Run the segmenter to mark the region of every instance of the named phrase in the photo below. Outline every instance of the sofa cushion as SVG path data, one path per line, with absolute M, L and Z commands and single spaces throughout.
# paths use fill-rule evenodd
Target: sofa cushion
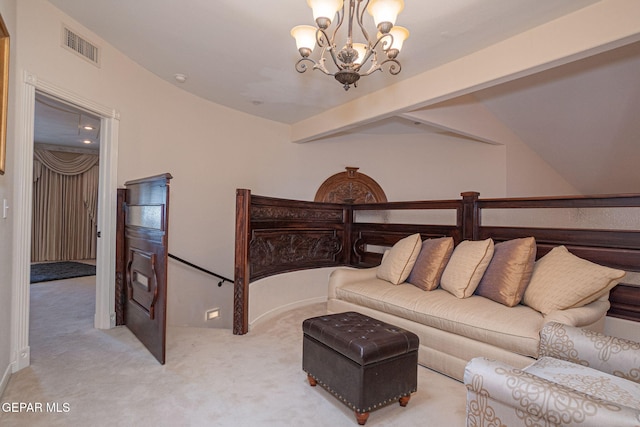
M 414 265 L 420 250 L 422 242 L 420 234 L 414 234 L 398 241 L 394 245 L 386 254 L 383 258 L 382 262 L 377 271 L 377 277 L 387 281 L 395 285 L 399 284 L 405 281 L 409 275 Z
M 455 248 L 441 278 L 441 287 L 449 292 L 459 298 L 466 298 L 471 296 L 476 289 L 484 273 L 488 266 L 493 254 L 494 248 L 493 240 L 491 238 L 481 241 L 463 241 Z
M 510 307 L 519 304 L 529 283 L 532 273 L 536 255 L 536 243 L 534 237 L 528 237 L 501 242 L 495 245 L 493 256 L 475 292 L 477 294 Z
M 526 306 L 507 307 L 485 298 L 474 296 L 470 298 L 461 299 L 442 289 L 436 289 L 428 293 L 408 283 L 394 286 L 380 279 L 370 279 L 345 284 L 336 289 L 336 297 L 341 300 L 404 318 L 432 327 L 500 347 L 516 353 L 531 357 L 537 357 L 539 338 L 539 332 L 545 319 L 540 313 Z
M 640 384 L 585 366 L 559 359 L 548 357 L 542 357 L 523 371 L 559 384 L 597 398 L 617 404 L 640 410 Z
M 423 290 L 428 291 L 435 289 L 439 286 L 441 276 L 450 258 L 454 248 L 454 241 L 452 237 L 443 237 L 441 238 L 427 239 L 423 241 L 422 247 L 407 281 L 412 284 Z
M 530 282 L 524 293 L 523 303 L 545 314 L 549 313 L 555 310 L 561 310 L 572 307 L 579 307 L 594 301 L 614 287 L 625 275 L 624 271 L 602 266 L 580 258 L 572 254 L 563 246 L 558 246 L 536 262 Z

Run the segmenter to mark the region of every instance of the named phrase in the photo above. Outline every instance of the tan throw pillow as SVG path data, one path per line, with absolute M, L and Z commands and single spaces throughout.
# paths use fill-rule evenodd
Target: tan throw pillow
M 454 248 L 454 242 L 452 237 L 443 237 L 441 238 L 427 239 L 422 243 L 422 247 L 407 281 L 421 289 L 428 291 L 436 289 L 439 285 L 442 274 L 450 258 Z
M 481 241 L 463 241 L 455 248 L 451 257 L 444 271 L 441 279 L 440 286 L 458 298 L 466 298 L 472 296 L 489 264 L 493 254 L 494 248 L 493 240 L 491 238 Z
M 596 264 L 573 255 L 563 246 L 557 246 L 536 262 L 530 282 L 524 294 L 523 303 L 544 314 L 548 314 L 553 311 L 582 306 L 591 303 L 603 295 L 616 285 L 626 273 L 622 270 L 614 269 Z
M 528 237 L 506 241 L 495 244 L 493 256 L 475 292 L 477 294 L 510 307 L 519 304 L 531 277 L 536 255 L 536 243 L 534 237 Z
M 398 241 L 388 252 L 383 258 L 382 262 L 377 271 L 377 277 L 390 282 L 395 285 L 402 283 L 407 279 L 415 263 L 421 247 L 421 238 L 420 234 L 414 234 Z

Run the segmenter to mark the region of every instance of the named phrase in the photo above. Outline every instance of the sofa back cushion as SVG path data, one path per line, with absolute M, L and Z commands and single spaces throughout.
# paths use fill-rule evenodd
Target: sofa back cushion
M 442 274 L 450 258 L 454 248 L 454 241 L 452 237 L 443 237 L 441 238 L 427 239 L 423 241 L 422 247 L 407 281 L 421 289 L 428 291 L 435 289 L 439 286 Z
M 476 290 L 476 294 L 508 306 L 512 307 L 520 303 L 531 277 L 536 256 L 536 243 L 534 237 L 529 237 L 505 241 L 495 244 L 493 257 Z
M 472 296 L 488 266 L 493 255 L 494 247 L 493 241 L 491 238 L 481 241 L 471 241 L 467 240 L 460 243 L 454 250 L 441 278 L 441 287 L 449 292 L 459 298 L 466 298 Z
M 573 307 L 580 307 L 594 301 L 606 293 L 618 283 L 626 273 L 622 270 L 615 269 L 599 265 L 578 257 L 569 252 L 565 246 L 557 246 L 537 261 L 534 267 L 530 283 L 526 289 L 523 299 L 523 303 L 544 314 Z
M 395 285 L 402 283 L 407 279 L 415 263 L 421 248 L 422 243 L 420 234 L 414 234 L 398 241 L 384 256 L 382 262 L 377 271 L 377 277 L 387 281 Z

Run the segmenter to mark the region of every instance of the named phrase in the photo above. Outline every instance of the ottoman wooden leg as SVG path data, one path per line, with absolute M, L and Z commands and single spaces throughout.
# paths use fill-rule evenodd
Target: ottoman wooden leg
M 356 411 L 355 414 L 357 421 L 359 425 L 365 425 L 366 422 L 369 416 L 369 414 L 368 412 L 362 413 L 360 413 Z
M 310 375 L 309 374 L 307 378 L 309 383 L 309 384 L 314 387 L 317 385 L 317 382 L 315 378 L 314 378 Z
M 399 403 L 401 407 L 406 407 L 409 401 L 411 396 L 409 395 L 407 396 L 402 397 L 399 399 Z

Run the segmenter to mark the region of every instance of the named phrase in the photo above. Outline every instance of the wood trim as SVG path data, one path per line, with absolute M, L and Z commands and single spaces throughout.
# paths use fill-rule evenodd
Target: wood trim
M 638 322 L 640 319 L 640 287 L 623 284 L 619 284 L 611 291 L 609 301 L 610 299 L 611 307 L 607 315 L 610 316 Z
M 236 233 L 235 254 L 234 285 L 234 306 L 233 333 L 237 335 L 246 334 L 248 331 L 248 300 L 249 270 L 249 239 L 251 216 L 251 191 L 247 189 L 238 189 L 236 192 L 236 218 L 235 235 Z
M 126 197 L 126 188 L 119 188 L 117 191 L 117 205 L 118 207 L 116 216 L 117 218 L 116 223 L 115 264 L 115 326 L 125 325 L 124 317 L 125 305 L 126 298 L 125 291 L 125 267 L 126 263 L 125 258 L 125 212 L 124 208 Z

